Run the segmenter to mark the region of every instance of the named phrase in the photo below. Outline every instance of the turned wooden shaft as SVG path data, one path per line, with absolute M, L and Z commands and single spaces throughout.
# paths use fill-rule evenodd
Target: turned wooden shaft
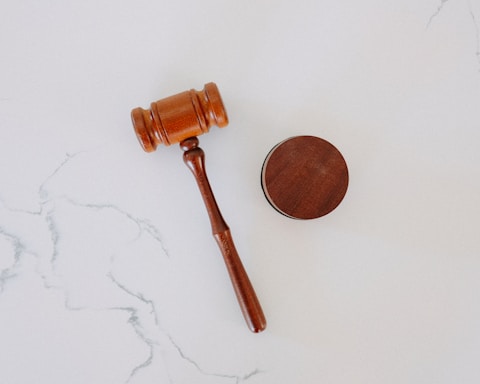
M 241 308 L 244 317 L 250 330 L 254 332 L 260 332 L 266 328 L 266 320 L 255 292 L 241 261 L 235 246 L 228 226 L 222 216 L 215 199 L 206 174 L 205 165 L 205 156 L 203 150 L 198 147 L 198 139 L 194 137 L 183 141 L 180 145 L 185 152 L 183 156 L 185 163 L 192 172 L 195 177 L 203 199 L 210 219 L 213 235 L 221 251 L 233 285 L 234 290 Z

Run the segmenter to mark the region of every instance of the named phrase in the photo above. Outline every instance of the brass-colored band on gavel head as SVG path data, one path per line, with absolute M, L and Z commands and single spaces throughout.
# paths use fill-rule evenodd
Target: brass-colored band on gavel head
M 131 114 L 135 132 L 143 149 L 147 152 L 155 151 L 159 144 L 169 145 L 179 143 L 188 138 L 201 135 L 208 132 L 212 124 L 221 128 L 228 125 L 228 118 L 219 90 L 215 83 L 207 83 L 201 91 L 192 90 L 183 92 L 151 103 L 150 109 L 134 108 Z

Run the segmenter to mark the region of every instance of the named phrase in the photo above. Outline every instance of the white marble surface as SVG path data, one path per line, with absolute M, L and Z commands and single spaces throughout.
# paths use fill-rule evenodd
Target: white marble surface
M 402 383 L 480 383 L 480 106 L 480 0 L 213 1 L 1 0 L 0 9 L 0 384 L 296 383 L 367 384 Z M 244 324 L 197 188 L 176 147 L 162 148 L 150 155 L 143 152 L 135 139 L 129 118 L 130 109 L 187 89 L 201 87 L 210 80 L 218 83 L 230 116 L 230 125 L 200 138 L 212 187 L 267 316 L 268 328 L 263 334 L 251 334 Z M 279 141 L 297 134 L 317 135 L 336 144 L 348 161 L 351 179 L 347 196 L 335 212 L 316 221 L 298 222 L 279 215 L 267 203 L 259 185 L 261 164 L 269 149 Z

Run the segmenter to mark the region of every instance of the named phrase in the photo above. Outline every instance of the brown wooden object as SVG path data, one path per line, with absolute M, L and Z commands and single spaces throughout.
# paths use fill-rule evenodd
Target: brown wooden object
M 255 292 L 237 252 L 228 226 L 222 216 L 215 199 L 207 177 L 205 168 L 204 151 L 198 146 L 199 142 L 196 136 L 208 132 L 212 125 L 223 127 L 228 124 L 228 118 L 217 86 L 213 83 L 209 83 L 200 91 L 190 90 L 152 103 L 150 111 L 139 108 L 132 110 L 132 119 L 136 134 L 144 150 L 148 152 L 154 151 L 159 143 L 169 145 L 179 143 L 184 152 L 183 157 L 185 163 L 194 175 L 209 215 L 213 235 L 221 251 L 232 282 L 233 287 L 245 319 L 250 330 L 254 332 L 262 332 L 266 327 L 266 320 Z
M 207 83 L 201 91 L 192 90 L 183 92 L 151 103 L 150 110 L 139 108 L 133 109 L 131 115 L 135 131 L 141 145 L 146 152 L 153 152 L 159 144 L 169 145 L 179 143 L 185 139 L 207 133 L 212 125 L 224 128 L 228 123 L 228 118 L 218 89 L 215 83 Z
M 341 153 L 330 143 L 320 138 L 312 136 L 298 136 L 283 141 L 273 148 L 267 156 L 262 169 L 261 181 L 266 198 L 277 211 L 291 218 L 300 219 L 313 219 L 326 215 L 338 206 L 346 194 L 349 178 L 347 165 Z

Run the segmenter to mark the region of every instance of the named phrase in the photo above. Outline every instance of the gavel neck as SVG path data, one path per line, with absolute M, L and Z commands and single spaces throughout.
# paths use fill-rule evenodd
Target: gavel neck
M 205 164 L 205 155 L 203 150 L 198 146 L 199 142 L 198 138 L 192 137 L 181 142 L 180 145 L 184 152 L 183 156 L 184 162 L 191 171 L 195 178 L 205 204 L 211 223 L 213 235 L 221 234 L 230 229 L 224 220 L 217 204 L 206 173 Z

